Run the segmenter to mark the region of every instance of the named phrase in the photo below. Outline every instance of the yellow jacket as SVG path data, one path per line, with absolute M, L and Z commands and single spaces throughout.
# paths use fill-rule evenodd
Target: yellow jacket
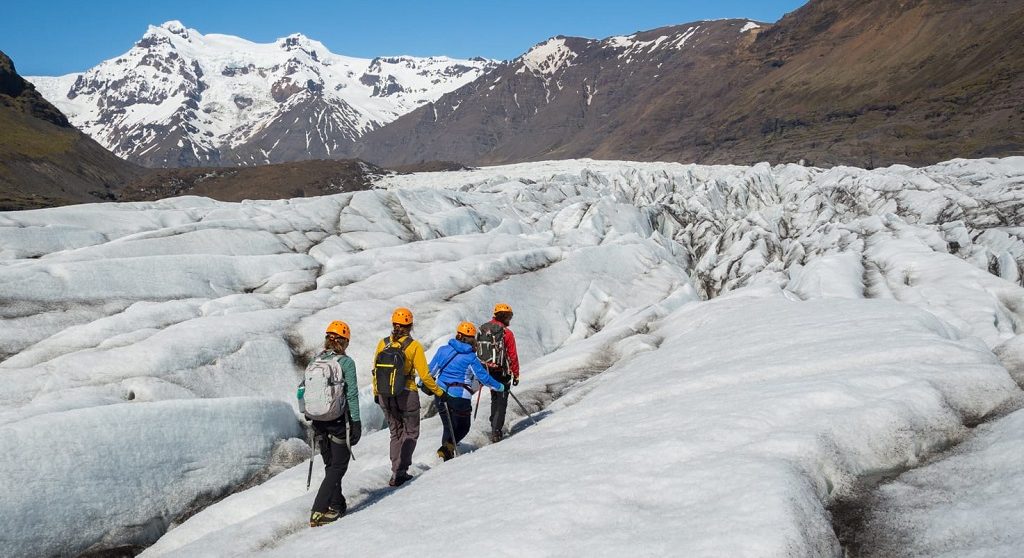
M 404 372 L 408 378 L 406 388 L 413 391 L 417 389 L 415 378 L 410 372 L 414 369 L 424 385 L 436 395 L 440 395 L 444 393 L 430 374 L 428 365 L 422 345 L 413 339 L 405 349 L 405 368 Z M 385 347 L 385 338 L 378 342 L 373 359 L 375 364 L 379 354 Z M 376 385 L 376 367 L 372 365 L 373 375 L 373 390 L 374 396 L 378 395 Z M 400 342 L 405 336 L 391 342 Z M 391 339 L 390 335 L 387 339 Z

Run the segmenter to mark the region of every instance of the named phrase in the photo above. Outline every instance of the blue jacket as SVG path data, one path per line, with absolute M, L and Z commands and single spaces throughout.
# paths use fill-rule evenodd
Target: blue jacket
M 471 399 L 475 388 L 466 386 L 473 386 L 477 382 L 499 391 L 503 390 L 504 386 L 487 373 L 486 369 L 479 360 L 472 346 L 453 338 L 449 340 L 448 345 L 439 348 L 429 364 L 430 371 L 440 387 L 452 397 Z

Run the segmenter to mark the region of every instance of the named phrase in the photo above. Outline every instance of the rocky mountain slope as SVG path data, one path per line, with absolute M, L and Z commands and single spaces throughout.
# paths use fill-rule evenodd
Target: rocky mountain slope
M 72 126 L 64 115 L 40 95 L 33 86 L 17 74 L 14 64 L 8 56 L 0 51 L 0 211 L 41 207 L 112 199 L 117 188 L 138 173 L 139 169 L 119 159 Z
M 489 163 L 576 157 L 728 163 L 774 162 L 806 160 L 816 164 L 853 164 L 869 167 L 892 163 L 923 164 L 956 157 L 1018 154 L 1024 152 L 1024 56 L 1024 4 L 1007 0 L 868 0 L 814 0 L 772 25 L 738 20 L 700 22 L 599 40 L 555 36 L 469 85 L 428 104 L 361 139 L 359 154 L 386 165 L 434 159 Z
M 233 36 L 200 33 L 174 20 L 151 28 L 127 53 L 78 75 L 30 78 L 47 98 L 67 114 L 69 120 L 119 156 L 149 167 L 246 165 L 342 157 L 355 139 L 479 76 L 495 63 L 484 59 L 462 60 L 440 57 L 420 58 L 405 56 L 360 59 L 333 54 L 322 44 L 297 33 L 268 44 L 258 44 Z

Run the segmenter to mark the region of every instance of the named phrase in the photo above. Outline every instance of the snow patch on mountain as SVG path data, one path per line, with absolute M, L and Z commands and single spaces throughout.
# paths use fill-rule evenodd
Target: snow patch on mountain
M 629 63 L 639 56 L 652 54 L 664 47 L 676 49 L 682 49 L 691 38 L 702 28 L 699 24 L 681 29 L 675 33 L 667 35 L 661 35 L 649 40 L 640 40 L 637 34 L 626 36 L 613 36 L 602 41 L 602 45 L 615 49 L 624 49 L 616 57 Z
M 554 74 L 570 66 L 572 62 L 578 55 L 566 43 L 565 38 L 555 37 L 535 46 L 517 60 L 523 65 L 516 73 L 522 73 L 528 70 L 536 74 L 550 77 Z

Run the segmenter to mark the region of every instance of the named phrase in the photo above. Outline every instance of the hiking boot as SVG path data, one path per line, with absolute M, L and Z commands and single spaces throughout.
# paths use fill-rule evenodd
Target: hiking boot
M 492 443 L 496 443 L 502 440 L 503 436 L 503 432 L 500 430 L 495 430 L 497 431 L 492 431 L 491 436 L 491 441 Z
M 328 508 L 328 510 L 324 512 L 317 512 L 315 511 L 311 513 L 310 522 L 310 527 L 318 527 L 335 521 L 343 516 L 343 511 L 336 510 L 332 508 Z
M 454 457 L 454 448 L 451 443 L 446 443 L 439 447 L 436 453 L 443 461 L 448 461 Z
M 398 472 L 393 475 L 389 481 L 389 486 L 393 487 L 397 487 L 412 479 L 413 477 L 407 473 L 403 472 Z

